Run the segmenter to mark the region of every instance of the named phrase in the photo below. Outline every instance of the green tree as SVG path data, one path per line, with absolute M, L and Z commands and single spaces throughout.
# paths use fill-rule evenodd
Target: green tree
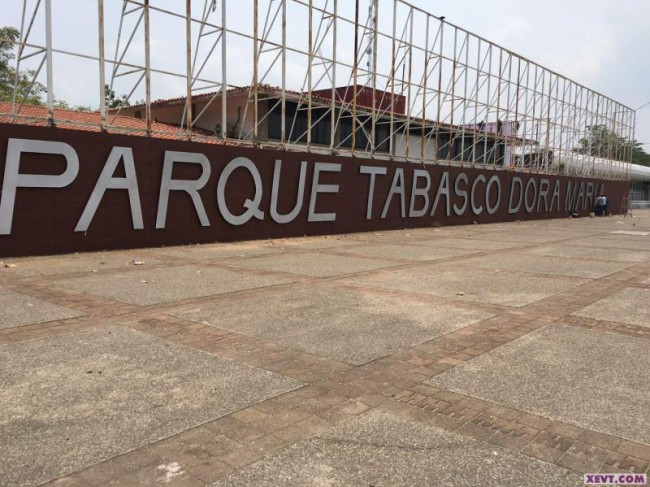
M 634 139 L 632 149 L 632 163 L 650 167 L 650 156 L 643 148 L 643 144 L 635 140 Z
M 105 100 L 107 109 L 111 109 L 130 106 L 127 99 L 127 95 L 123 95 L 119 98 L 116 94 L 115 91 L 110 88 L 109 85 L 105 85 Z
M 575 152 L 603 158 L 618 157 L 618 158 L 629 157 L 630 149 L 632 153 L 632 163 L 646 166 L 650 166 L 650 155 L 643 150 L 643 145 L 636 140 L 632 140 L 619 136 L 605 125 L 594 125 L 587 127 L 587 136 L 579 140 L 579 144 L 574 150 Z
M 38 82 L 31 83 L 36 72 L 31 71 L 17 72 L 11 65 L 11 61 L 15 58 L 14 47 L 20 35 L 19 31 L 12 27 L 4 27 L 0 29 L 0 101 L 9 101 L 13 100 L 14 94 L 14 88 L 17 88 L 16 97 L 16 101 L 21 103 L 24 102 L 30 104 L 42 104 L 41 96 L 46 90 L 45 86 Z

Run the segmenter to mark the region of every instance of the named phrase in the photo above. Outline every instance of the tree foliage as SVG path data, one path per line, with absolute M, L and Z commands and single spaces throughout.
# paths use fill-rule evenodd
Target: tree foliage
M 111 109 L 130 106 L 126 95 L 122 95 L 120 98 L 116 95 L 115 91 L 110 88 L 109 85 L 105 85 L 105 100 L 107 109 Z
M 18 30 L 12 27 L 4 27 L 0 29 L 0 101 L 9 101 L 13 100 L 14 94 L 14 88 L 17 87 L 16 96 L 16 101 L 20 103 L 24 102 L 31 104 L 42 104 L 42 95 L 46 90 L 45 86 L 38 82 L 31 83 L 36 72 L 30 70 L 18 72 L 11 66 L 11 61 L 15 59 L 14 46 L 15 46 L 20 34 Z
M 643 148 L 643 144 L 635 140 L 634 139 L 632 150 L 632 163 L 650 167 L 650 156 Z
M 588 127 L 588 132 L 586 137 L 580 139 L 578 147 L 574 148 L 575 152 L 601 158 L 608 158 L 628 160 L 630 152 L 632 153 L 632 163 L 646 166 L 650 166 L 650 155 L 643 150 L 643 146 L 640 142 L 619 136 L 605 125 L 594 125 Z

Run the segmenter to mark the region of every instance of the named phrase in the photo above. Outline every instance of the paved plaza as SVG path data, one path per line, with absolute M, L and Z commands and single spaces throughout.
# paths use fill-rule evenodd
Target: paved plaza
M 587 218 L 373 232 L 345 235 L 39 257 L 0 259 L 0 486 L 377 486 L 583 486 L 583 473 L 613 472 L 648 473 L 650 456 L 650 211 L 636 211 L 633 217 Z

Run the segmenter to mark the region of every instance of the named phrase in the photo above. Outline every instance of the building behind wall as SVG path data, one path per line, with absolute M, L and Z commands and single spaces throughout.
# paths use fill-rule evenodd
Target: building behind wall
M 552 162 L 552 153 L 540 158 L 537 142 L 518 137 L 519 123 L 515 121 L 489 121 L 469 126 L 449 125 L 432 120 L 410 119 L 406 112 L 406 97 L 362 86 L 350 86 L 312 92 L 311 100 L 303 92 L 285 91 L 284 103 L 281 89 L 265 85 L 257 88 L 258 115 L 257 134 L 253 123 L 254 101 L 251 87 L 234 88 L 226 92 L 226 124 L 224 128 L 222 115 L 224 98 L 220 92 L 194 95 L 191 102 L 192 131 L 251 142 L 254 136 L 260 145 L 302 149 L 308 145 L 313 150 L 328 150 L 340 153 L 352 152 L 369 154 L 380 159 L 398 158 L 426 163 L 444 162 L 480 164 L 505 167 L 517 162 L 526 167 L 547 166 Z M 180 97 L 156 101 L 151 104 L 151 116 L 155 121 L 183 128 L 187 126 L 187 98 Z M 113 111 L 121 115 L 141 118 L 145 109 L 144 105 L 132 105 Z M 355 90 L 358 102 L 352 106 Z

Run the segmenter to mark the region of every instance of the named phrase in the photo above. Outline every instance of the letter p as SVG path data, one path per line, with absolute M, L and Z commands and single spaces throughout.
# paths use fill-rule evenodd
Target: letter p
M 79 172 L 79 159 L 74 149 L 68 144 L 61 142 L 10 138 L 8 143 L 4 176 L 0 201 L 0 235 L 9 235 L 11 232 L 16 193 L 17 188 L 21 187 L 60 188 L 65 187 L 73 182 Z M 66 160 L 66 169 L 61 175 L 27 174 L 20 174 L 19 170 L 21 154 L 25 152 L 45 154 L 60 155 L 64 156 Z

